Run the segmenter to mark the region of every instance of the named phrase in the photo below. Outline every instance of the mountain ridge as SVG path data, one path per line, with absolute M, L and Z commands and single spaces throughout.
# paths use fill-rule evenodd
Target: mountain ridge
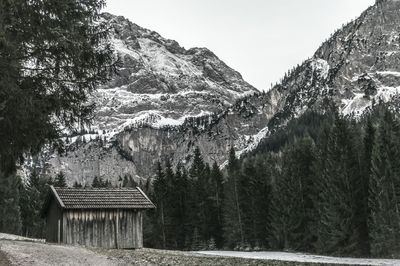
M 122 51 L 124 66 L 119 76 L 109 84 L 99 89 L 96 100 L 102 110 L 97 113 L 97 125 L 92 128 L 94 140 L 87 139 L 87 133 L 78 135 L 72 142 L 66 155 L 48 154 L 49 158 L 42 160 L 41 166 L 48 164 L 47 173 L 65 172 L 70 184 L 74 181 L 90 183 L 94 176 L 112 179 L 114 183 L 123 176 L 128 174 L 139 180 L 145 180 L 154 174 L 157 161 L 169 158 L 173 166 L 180 164 L 188 167 L 194 150 L 198 145 L 207 163 L 217 162 L 222 168 L 226 162 L 229 149 L 234 147 L 239 157 L 256 147 L 261 140 L 276 128 L 284 126 L 290 119 L 297 117 L 309 109 L 322 110 L 326 100 L 333 101 L 344 115 L 361 116 L 375 101 L 382 100 L 388 102 L 395 99 L 400 87 L 400 70 L 398 66 L 400 59 L 399 15 L 400 3 L 396 1 L 378 2 L 363 12 L 359 18 L 347 24 L 319 47 L 312 57 L 286 75 L 282 82 L 267 92 L 260 93 L 243 81 L 241 76 L 211 55 L 207 52 L 198 53 L 200 48 L 184 49 L 175 41 L 154 40 L 158 35 L 148 30 L 140 35 L 140 27 L 120 17 L 111 16 L 112 24 L 117 30 L 117 50 Z M 177 65 L 186 70 L 196 68 L 200 73 L 185 72 L 183 76 L 175 75 L 181 71 Z M 192 86 L 204 82 L 207 86 L 201 89 Z M 135 36 L 150 36 L 145 41 Z M 173 54 L 163 46 L 165 42 Z M 163 58 L 168 60 L 160 60 L 160 50 Z M 78 139 L 84 139 L 86 144 Z

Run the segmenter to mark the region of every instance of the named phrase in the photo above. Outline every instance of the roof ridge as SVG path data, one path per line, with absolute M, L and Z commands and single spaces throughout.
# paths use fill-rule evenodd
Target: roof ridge
M 51 190 L 50 195 L 57 201 L 59 206 L 64 209 L 108 209 L 112 208 L 117 209 L 140 209 L 155 208 L 155 206 L 143 191 L 139 187 L 133 188 L 63 188 L 50 186 Z M 48 201 L 44 208 L 48 208 Z
M 136 188 L 132 187 L 119 187 L 121 188 L 110 187 L 104 188 L 106 187 L 87 187 L 83 188 L 65 187 L 56 187 L 52 186 L 56 189 L 76 190 L 109 190 L 136 190 Z

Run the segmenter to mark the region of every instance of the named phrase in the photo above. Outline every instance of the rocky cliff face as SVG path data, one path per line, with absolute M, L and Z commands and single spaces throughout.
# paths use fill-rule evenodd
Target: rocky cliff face
M 61 170 L 65 173 L 70 185 L 75 181 L 91 183 L 95 175 L 115 182 L 125 175 L 130 175 L 138 179 L 152 176 L 156 162 L 167 157 L 171 158 L 175 164 L 180 161 L 189 163 L 190 155 L 196 145 L 202 145 L 205 152 L 214 152 L 213 159 L 222 156 L 231 144 L 231 132 L 225 132 L 224 140 L 211 147 L 207 142 L 213 142 L 209 135 L 203 143 L 196 139 L 212 125 L 218 122 L 238 100 L 259 93 L 256 89 L 242 79 L 240 74 L 229 67 L 207 48 L 194 48 L 186 50 L 175 41 L 163 38 L 157 33 L 140 27 L 123 18 L 104 13 L 102 19 L 107 21 L 112 29 L 111 41 L 122 63 L 118 75 L 108 84 L 98 89 L 90 100 L 97 106 L 92 127 L 76 132 L 70 132 L 65 138 L 67 148 L 65 153 L 60 155 L 49 151 L 44 151 L 37 157 L 29 158 L 22 170 L 27 174 L 36 167 L 48 174 L 53 175 Z
M 301 113 L 304 108 L 316 108 L 327 98 L 334 101 L 345 115 L 359 116 L 369 108 L 374 101 L 395 102 L 400 88 L 400 67 L 399 63 L 400 57 L 400 23 L 400 1 L 394 0 L 379 1 L 373 6 L 367 9 L 360 17 L 332 35 L 317 51 L 313 57 L 297 68 L 279 85 L 275 88 L 285 94 L 284 109 L 278 110 L 271 124 L 279 124 L 281 119 L 288 119 Z
M 157 160 L 170 158 L 173 165 L 182 164 L 188 166 L 191 161 L 190 155 L 198 145 L 207 162 L 217 161 L 222 167 L 227 159 L 229 148 L 234 146 L 239 156 L 256 147 L 260 140 L 270 132 L 310 108 L 319 109 L 326 99 L 333 100 L 344 114 L 358 116 L 367 110 L 374 101 L 396 102 L 398 92 L 400 88 L 400 0 L 379 1 L 368 9 L 357 19 L 338 31 L 318 49 L 314 56 L 288 73 L 282 82 L 266 93 L 260 93 L 242 79 L 240 74 L 228 67 L 207 49 L 194 48 L 186 51 L 174 41 L 164 39 L 156 33 L 142 28 L 120 17 L 105 14 L 104 17 L 116 31 L 112 41 L 123 62 L 123 66 L 118 76 L 109 84 L 99 89 L 92 99 L 98 106 L 94 123 L 90 130 L 67 138 L 68 146 L 66 154 L 43 153 L 40 159 L 35 159 L 47 173 L 52 174 L 61 170 L 65 172 L 69 181 L 90 182 L 95 175 L 117 182 L 121 176 L 130 175 L 138 179 L 152 177 Z M 33 161 L 28 163 L 25 169 L 29 169 L 35 165 Z
M 187 117 L 199 117 L 221 112 L 231 105 L 238 99 L 258 91 L 244 80 L 239 73 L 230 68 L 208 49 L 204 48 L 194 48 L 186 50 L 175 41 L 165 39 L 155 32 L 140 27 L 121 17 L 117 17 L 105 13 L 102 18 L 107 21 L 115 32 L 111 40 L 122 62 L 122 67 L 113 81 L 98 90 L 94 96 L 93 100 L 98 106 L 93 130 L 106 130 L 106 135 L 108 139 L 114 135 L 120 133 L 127 127 L 134 127 L 146 125 L 156 128 L 161 128 L 165 126 L 181 126 Z

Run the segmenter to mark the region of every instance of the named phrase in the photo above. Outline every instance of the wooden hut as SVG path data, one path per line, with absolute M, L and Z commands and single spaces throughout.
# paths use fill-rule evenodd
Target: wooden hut
M 78 188 L 58 188 L 51 186 L 50 191 L 41 214 L 46 220 L 46 241 L 51 242 L 71 244 L 76 244 L 109 248 L 143 248 L 142 212 L 143 210 L 156 207 L 154 205 L 140 188 L 92 188 L 88 189 Z

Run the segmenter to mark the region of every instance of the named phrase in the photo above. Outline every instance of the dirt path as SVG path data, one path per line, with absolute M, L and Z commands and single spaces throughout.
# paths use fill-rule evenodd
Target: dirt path
M 234 266 L 254 266 L 259 265 L 282 266 L 304 266 L 309 264 L 275 261 L 264 261 L 251 259 L 213 256 L 202 255 L 190 252 L 151 249 L 129 250 L 122 250 L 94 248 L 88 248 L 76 246 L 72 246 L 49 244 L 42 243 L 0 239 L 0 253 L 6 254 L 10 261 L 5 260 L 6 266 L 45 266 L 52 265 L 70 266 L 91 265 L 95 266 L 134 265 L 146 266 L 161 265 L 170 265 L 221 266 L 231 265 Z M 3 266 L 2 261 L 0 261 L 0 265 Z
M 400 260 L 355 259 L 347 258 L 337 258 L 295 253 L 269 252 L 240 252 L 216 251 L 190 252 L 152 249 L 126 250 L 107 249 L 99 248 L 65 245 L 47 244 L 41 240 L 24 238 L 12 235 L 0 234 L 0 266 L 48 266 L 52 265 L 70 266 L 91 265 L 95 266 L 134 265 L 146 266 L 159 265 L 202 265 L 207 266 L 212 265 L 216 266 L 235 265 L 242 266 L 265 265 L 277 266 L 334 265 L 342 265 L 346 264 L 359 265 L 400 265 Z
M 8 258 L 5 253 L 0 250 L 0 265 L 3 266 L 10 266 L 11 264 Z
M 127 265 L 116 258 L 109 257 L 81 247 L 57 245 L 52 245 L 40 243 L 28 242 L 20 241 L 0 240 L 0 265 L 2 265 L 2 254 L 6 253 L 12 265 L 31 266 L 40 266 L 61 265 L 65 266 L 70 265 L 94 265 L 98 266 L 121 265 Z

